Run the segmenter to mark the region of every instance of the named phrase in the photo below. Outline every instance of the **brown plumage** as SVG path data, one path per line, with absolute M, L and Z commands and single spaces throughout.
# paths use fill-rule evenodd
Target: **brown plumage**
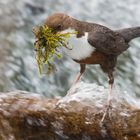
M 82 21 L 80 21 L 62 13 L 55 13 L 47 18 L 45 22 L 48 26 L 52 28 L 55 32 L 59 32 L 70 28 L 75 30 L 78 31 L 77 38 L 79 38 L 85 35 L 85 32 L 88 32 L 88 36 L 87 40 L 89 44 L 95 48 L 97 49 L 91 53 L 93 54 L 91 55 L 90 55 L 83 59 L 79 60 L 74 59 L 75 62 L 82 64 L 82 66 L 88 64 L 99 64 L 104 72 L 108 74 L 109 78 L 109 84 L 113 84 L 114 81 L 113 72 L 116 65 L 118 55 L 119 55 L 123 52 L 128 49 L 129 45 L 128 44 L 131 40 L 137 37 L 140 37 L 140 27 L 136 27 L 118 30 L 112 30 L 104 26 L 94 23 L 90 23 Z M 84 72 L 84 69 L 80 71 Z
M 73 29 L 78 32 L 77 37 L 76 35 L 77 40 L 83 37 L 86 33 L 88 34 L 87 38 L 86 42 L 87 40 L 88 45 L 90 45 L 89 50 L 86 47 L 88 46 L 82 47 L 88 52 L 83 54 L 86 56 L 75 57 L 77 56 L 75 55 L 79 55 L 79 51 L 83 52 L 83 50 L 76 50 L 77 54 L 73 50 L 74 54 L 71 54 L 73 60 L 78 63 L 80 64 L 80 71 L 75 81 L 75 83 L 77 83 L 81 77 L 85 70 L 86 63 L 87 64 L 98 64 L 100 65 L 102 70 L 108 75 L 110 88 L 110 92 L 108 100 L 107 108 L 105 112 L 102 120 L 103 120 L 109 107 L 111 102 L 111 97 L 110 99 L 112 88 L 112 86 L 114 82 L 114 78 L 113 74 L 117 61 L 117 57 L 122 53 L 129 48 L 129 44 L 128 44 L 131 40 L 135 38 L 140 37 L 140 27 L 136 27 L 123 29 L 119 30 L 112 30 L 104 26 L 95 23 L 91 23 L 77 20 L 65 14 L 61 13 L 57 13 L 48 17 L 45 22 L 54 32 L 59 32 L 64 31 L 67 29 Z M 90 49 L 93 52 L 89 52 Z M 94 49 L 91 48 L 93 47 Z

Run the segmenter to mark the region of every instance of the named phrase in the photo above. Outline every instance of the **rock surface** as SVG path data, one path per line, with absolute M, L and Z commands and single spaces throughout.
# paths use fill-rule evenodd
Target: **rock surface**
M 43 96 L 33 93 L 22 91 L 18 91 L 0 94 L 0 140 L 64 140 L 140 140 L 140 103 L 135 98 L 124 92 L 117 90 L 113 89 L 113 94 L 112 109 L 110 109 L 108 114 L 107 114 L 103 123 L 101 123 L 101 119 L 103 115 L 103 109 L 106 104 L 107 97 L 108 93 L 108 89 L 94 84 L 90 84 L 81 82 L 71 89 L 72 95 L 68 95 L 62 98 L 48 99 Z
M 79 70 L 79 65 L 73 62 L 68 57 L 64 57 L 63 59 L 56 61 L 56 65 L 57 71 L 53 75 L 40 77 L 37 70 L 37 66 L 34 53 L 33 47 L 34 37 L 32 32 L 32 28 L 36 25 L 40 25 L 44 20 L 49 15 L 56 12 L 63 12 L 76 18 L 81 20 L 99 23 L 107 26 L 113 29 L 117 29 L 134 26 L 140 26 L 140 7 L 139 9 L 140 1 L 138 0 L 119 0 L 115 1 L 109 0 L 88 0 L 88 2 L 84 0 L 73 0 L 69 1 L 63 0 L 38 0 L 0 0 L 0 91 L 5 92 L 17 89 L 22 90 L 44 94 L 49 97 L 60 95 L 64 95 L 71 84 L 75 76 Z M 133 92 L 140 96 L 140 60 L 139 49 L 140 43 L 139 39 L 138 39 L 131 42 L 131 47 L 122 55 L 118 58 L 118 62 L 116 70 L 115 79 L 116 85 L 122 87 L 120 88 L 126 89 L 129 93 Z M 88 66 L 83 78 L 88 82 L 95 82 L 99 84 L 107 85 L 107 77 L 103 73 L 99 67 L 100 66 Z

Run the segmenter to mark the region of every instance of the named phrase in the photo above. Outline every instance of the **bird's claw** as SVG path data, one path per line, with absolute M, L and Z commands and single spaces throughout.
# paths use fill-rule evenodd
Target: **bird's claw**
M 100 123 L 102 124 L 107 116 L 110 118 L 111 114 L 110 115 L 111 112 L 109 111 L 113 109 L 112 108 L 111 104 L 107 104 L 102 111 L 103 115 L 101 120 Z
M 67 91 L 66 97 L 67 96 L 75 94 L 74 85 Z
M 67 91 L 66 97 L 67 96 L 72 95 L 73 94 L 70 89 Z

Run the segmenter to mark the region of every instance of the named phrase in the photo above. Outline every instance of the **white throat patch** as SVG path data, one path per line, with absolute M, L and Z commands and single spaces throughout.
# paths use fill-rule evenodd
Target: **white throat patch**
M 85 33 L 85 35 L 79 38 L 76 37 L 76 34 L 71 34 L 71 37 L 69 39 L 69 46 L 70 46 L 74 47 L 72 49 L 64 48 L 63 49 L 64 53 L 65 53 L 73 59 L 78 60 L 80 60 L 85 59 L 85 58 L 90 56 L 95 49 L 94 47 L 89 44 L 87 40 L 88 36 L 88 33 Z M 66 29 L 68 30 L 62 31 L 62 33 L 73 32 L 75 31 L 71 29 Z

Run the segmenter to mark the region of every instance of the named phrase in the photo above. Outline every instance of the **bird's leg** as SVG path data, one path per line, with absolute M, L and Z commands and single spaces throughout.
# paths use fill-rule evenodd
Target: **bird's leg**
M 80 64 L 80 71 L 77 75 L 72 85 L 72 86 L 79 82 L 85 70 L 85 64 Z
M 85 70 L 85 66 L 87 65 L 84 64 L 80 64 L 80 71 L 77 75 L 71 87 L 68 92 L 67 91 L 67 95 L 73 94 L 72 93 L 70 90 L 70 89 L 80 81 L 81 77 L 83 74 Z
M 109 81 L 109 93 L 108 97 L 107 106 L 111 107 L 109 106 L 111 106 L 112 96 L 112 91 L 114 80 L 114 78 L 113 73 L 109 73 L 111 74 L 108 74 L 109 79 L 108 83 Z
M 112 91 L 114 80 L 114 78 L 113 73 L 110 73 L 108 74 L 109 80 L 108 79 L 109 85 L 109 93 L 107 101 L 107 104 L 102 118 L 101 122 L 103 122 L 108 112 L 111 107 L 112 95 Z

